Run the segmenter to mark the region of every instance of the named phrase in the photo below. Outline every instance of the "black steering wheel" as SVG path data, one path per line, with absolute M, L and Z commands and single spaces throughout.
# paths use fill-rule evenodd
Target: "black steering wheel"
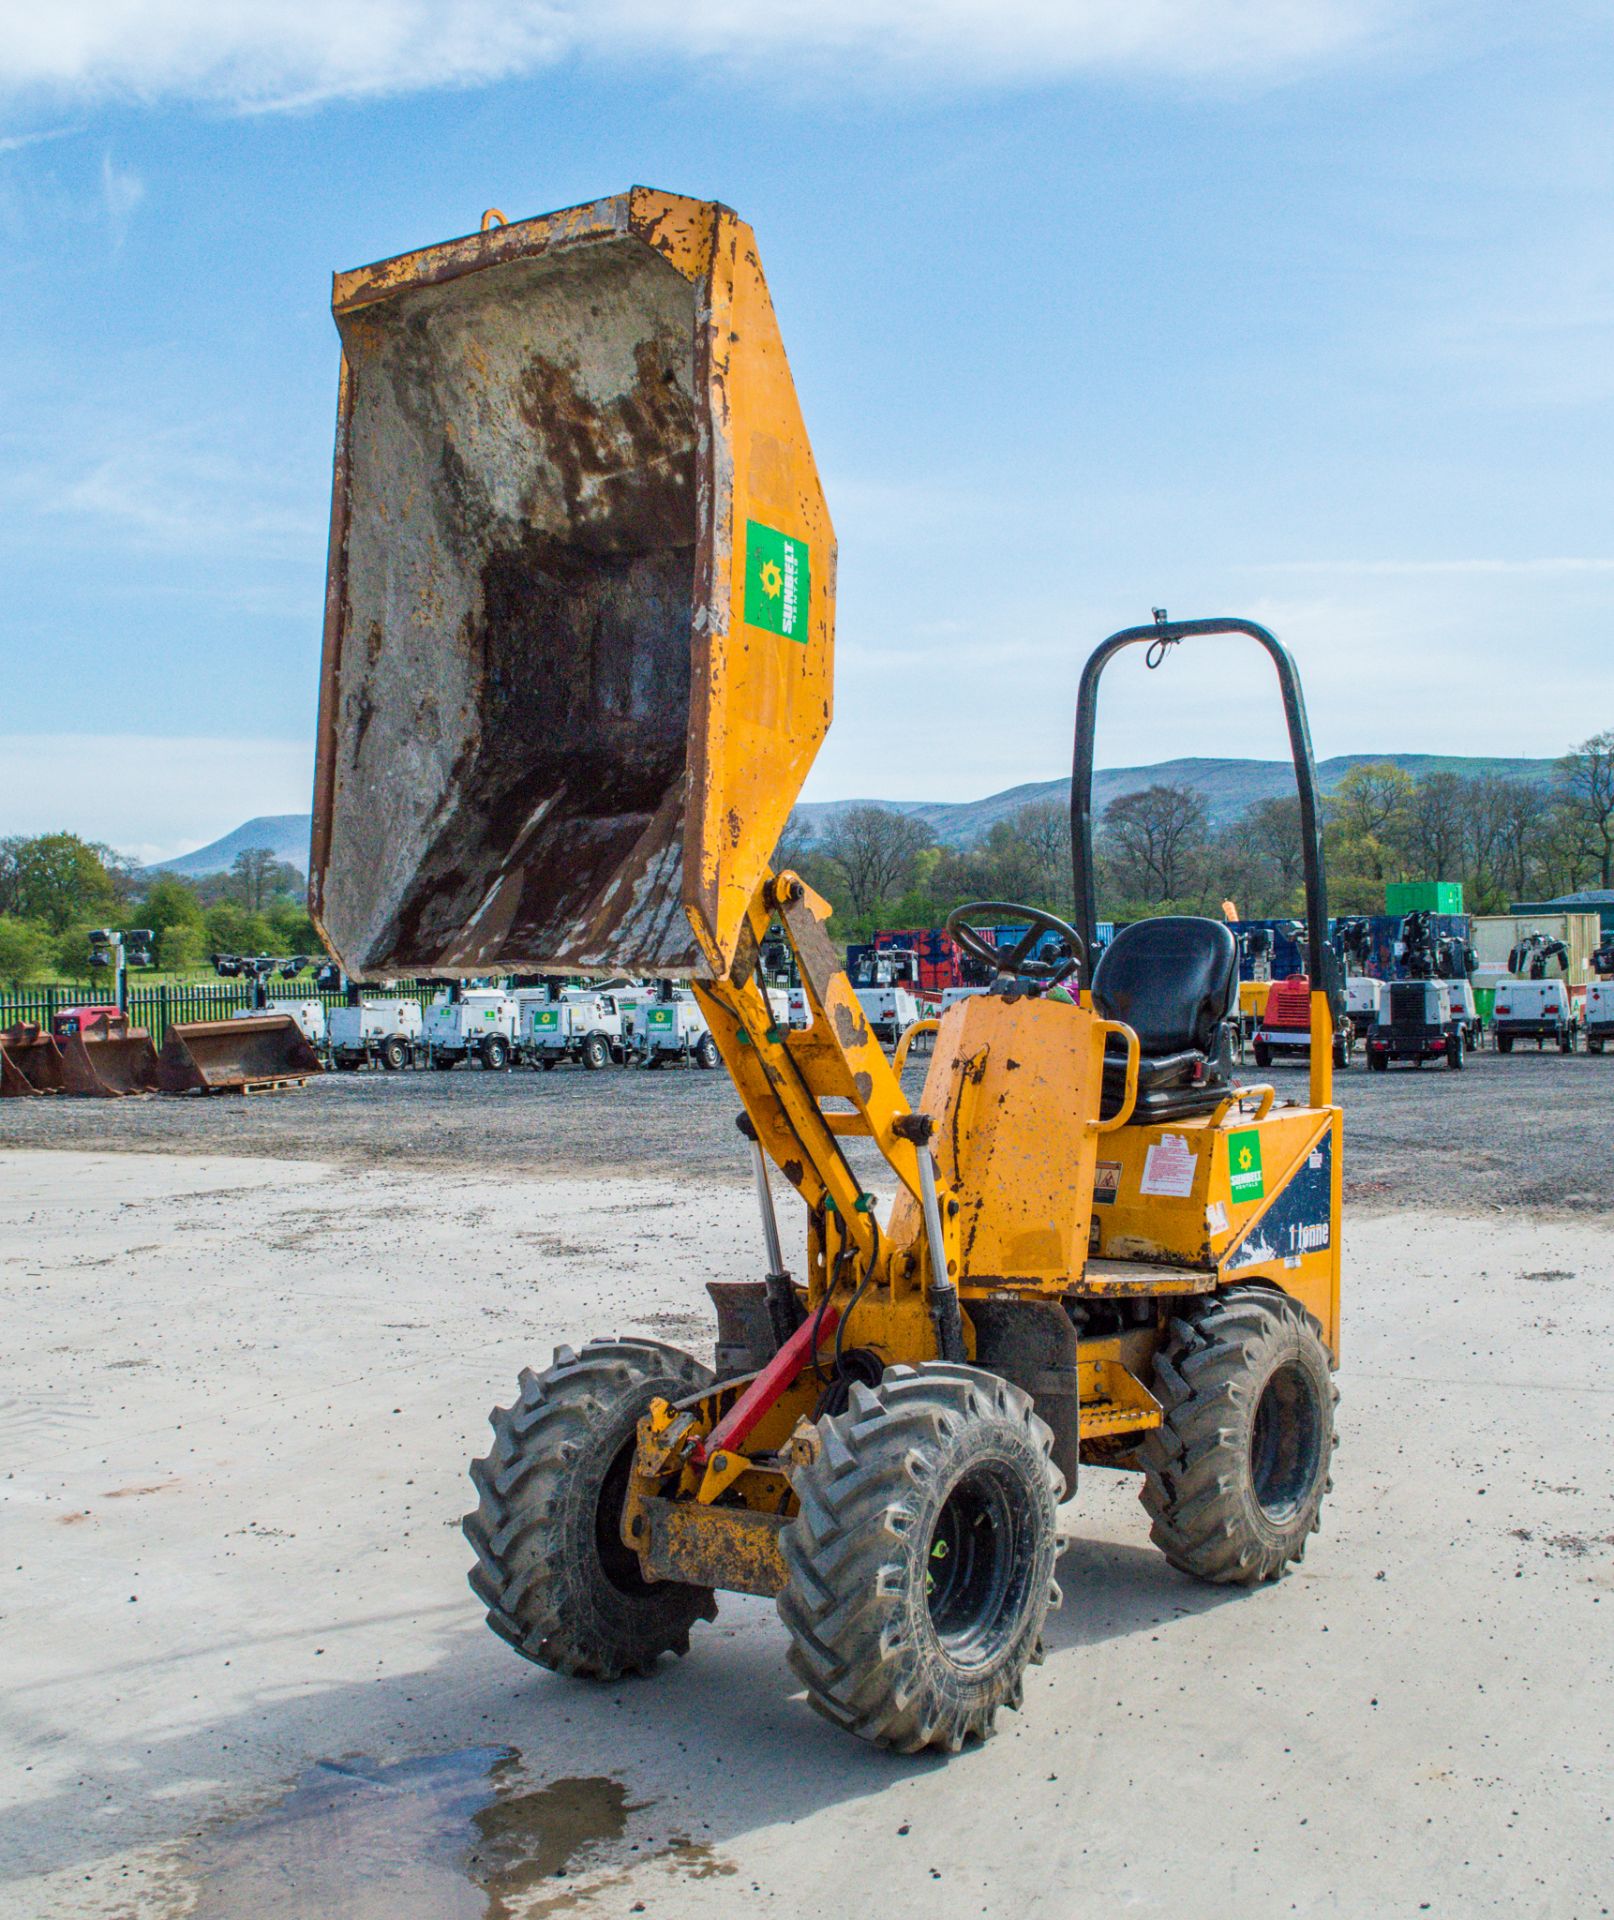
M 1083 953 L 1082 939 L 1071 926 L 1046 911 L 1011 903 L 989 901 L 964 904 L 948 915 L 944 931 L 963 951 L 1002 977 L 1014 977 L 1043 989 L 1058 985 L 1076 971 Z M 990 916 L 999 923 L 1006 919 L 1029 923 L 1025 934 L 1012 949 L 1001 949 L 991 944 L 969 921 L 978 916 Z M 1044 958 L 1031 958 L 1044 934 L 1056 935 L 1062 946 L 1061 954 Z

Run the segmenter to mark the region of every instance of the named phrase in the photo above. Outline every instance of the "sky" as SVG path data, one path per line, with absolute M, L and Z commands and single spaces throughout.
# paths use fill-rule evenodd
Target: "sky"
M 730 203 L 754 226 L 840 540 L 836 719 L 805 796 L 967 800 L 1068 769 L 1075 682 L 1090 646 L 1162 605 L 1177 617 L 1236 612 L 1271 624 L 1299 658 L 1318 752 L 1554 753 L 1614 721 L 1614 24 L 1592 0 L 1534 9 L 1451 0 L 684 0 L 0 1 L 0 834 L 67 826 L 146 860 L 185 851 L 257 814 L 305 811 L 310 787 L 338 355 L 329 274 L 474 229 L 484 207 L 530 216 L 642 183 Z M 1270 670 L 1227 641 L 1179 650 L 1157 675 L 1129 656 L 1107 675 L 1100 761 L 1284 753 Z

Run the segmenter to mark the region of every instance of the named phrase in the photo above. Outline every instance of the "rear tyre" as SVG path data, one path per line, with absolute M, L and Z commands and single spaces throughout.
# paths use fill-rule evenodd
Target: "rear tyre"
M 711 1070 L 717 1066 L 719 1059 L 719 1052 L 713 1036 L 708 1032 L 700 1037 L 694 1048 L 694 1059 L 697 1066 L 706 1070 Z
M 1302 1557 L 1329 1485 L 1337 1394 L 1318 1324 L 1295 1300 L 1278 1292 L 1245 1287 L 1225 1290 L 1174 1318 L 1170 1340 L 1156 1359 L 1156 1391 L 1165 1408 L 1164 1424 L 1147 1435 L 1137 1454 L 1146 1474 L 1140 1497 L 1152 1522 L 1151 1537 L 1175 1567 L 1211 1583 L 1252 1585 L 1277 1578 Z
M 1461 1033 L 1456 1033 L 1448 1043 L 1447 1058 L 1448 1068 L 1459 1071 L 1465 1067 L 1465 1044 Z
M 1367 1057 L 1367 1063 L 1370 1070 L 1381 1073 L 1388 1071 L 1389 1061 L 1387 1054 L 1370 1052 Z
M 1271 1058 L 1271 1050 L 1264 1041 L 1257 1039 L 1253 1044 L 1253 1053 L 1256 1066 L 1260 1069 L 1264 1070 L 1270 1066 Z
M 462 1523 L 477 1560 L 468 1577 L 493 1630 L 525 1657 L 564 1675 L 611 1681 L 631 1672 L 649 1674 L 663 1653 L 685 1654 L 694 1622 L 717 1614 L 712 1590 L 671 1582 L 647 1582 L 619 1530 L 639 1420 L 655 1396 L 677 1399 L 710 1385 L 712 1375 L 689 1356 L 653 1341 L 635 1340 L 591 1341 L 579 1356 L 563 1345 L 543 1374 L 523 1371 L 515 1405 L 492 1411 L 493 1448 L 470 1468 L 480 1504 Z
M 777 1606 L 792 1640 L 790 1662 L 818 1713 L 863 1739 L 907 1753 L 934 1747 L 952 1751 L 991 1734 L 998 1708 L 1020 1706 L 1026 1665 L 1041 1658 L 1041 1630 L 1050 1605 L 1057 1603 L 1055 1509 L 1063 1484 L 1051 1460 L 1052 1435 L 1019 1387 L 966 1365 L 931 1363 L 887 1370 L 879 1386 L 852 1385 L 846 1412 L 821 1420 L 819 1456 L 791 1475 L 800 1510 L 780 1539 L 789 1579 Z
M 1559 1050 L 1567 1055 L 1576 1051 L 1576 1035 L 1574 1029 L 1570 1028 L 1561 1033 L 1559 1037 Z
M 1602 1039 L 1596 1039 L 1588 1038 L 1587 1045 L 1587 1051 L 1592 1054 L 1601 1055 L 1604 1050 L 1604 1043 Z
M 603 1034 L 596 1033 L 588 1036 L 583 1044 L 583 1065 L 590 1070 L 597 1071 L 607 1066 L 610 1061 L 609 1042 Z
M 494 1037 L 484 1042 L 481 1051 L 481 1059 L 484 1069 L 492 1071 L 501 1071 L 509 1066 L 509 1047 L 502 1038 Z
M 1496 1051 L 1501 1054 L 1511 1054 L 1514 1038 L 1510 1035 L 1497 1034 L 1496 1039 Z
M 457 1063 L 456 1057 L 438 1052 L 433 1052 L 431 1059 L 431 1063 L 434 1069 L 441 1071 L 448 1071 L 453 1069 Z
M 336 1065 L 339 1071 L 348 1072 L 357 1071 L 363 1063 L 360 1056 L 349 1054 L 336 1055 Z
M 380 1048 L 380 1057 L 383 1068 L 389 1071 L 397 1071 L 408 1067 L 410 1059 L 410 1051 L 408 1041 L 401 1036 L 393 1035 L 384 1040 Z

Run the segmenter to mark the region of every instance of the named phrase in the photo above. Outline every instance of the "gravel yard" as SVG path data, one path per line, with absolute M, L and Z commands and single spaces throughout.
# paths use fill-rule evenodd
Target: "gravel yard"
M 613 1174 L 742 1181 L 749 1170 L 732 1122 L 738 1105 L 726 1073 L 683 1069 L 487 1073 L 467 1066 L 451 1073 L 370 1071 L 325 1076 L 303 1089 L 272 1097 L 98 1101 L 43 1098 L 0 1103 L 0 1147 L 284 1157 L 393 1169 L 498 1168 L 531 1175 Z M 1437 1066 L 1370 1075 L 1358 1064 L 1335 1077 L 1346 1114 L 1346 1198 L 1366 1208 L 1421 1207 L 1448 1211 L 1532 1209 L 1575 1216 L 1614 1211 L 1614 1057 L 1530 1052 L 1473 1055 L 1460 1076 Z M 1271 1071 L 1281 1097 L 1305 1098 L 1304 1070 L 1279 1066 Z M 908 1069 L 909 1092 L 916 1097 L 926 1066 L 921 1058 Z

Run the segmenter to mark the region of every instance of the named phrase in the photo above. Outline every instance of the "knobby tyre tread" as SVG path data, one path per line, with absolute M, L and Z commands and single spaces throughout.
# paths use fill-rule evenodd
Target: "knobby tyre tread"
M 1166 1416 L 1137 1449 L 1145 1476 L 1139 1496 L 1151 1520 L 1151 1538 L 1175 1567 L 1210 1583 L 1254 1585 L 1277 1578 L 1304 1555 L 1307 1540 L 1319 1527 L 1322 1502 L 1329 1489 L 1337 1394 L 1318 1323 L 1296 1300 L 1275 1290 L 1250 1286 L 1227 1289 L 1173 1318 L 1170 1338 L 1156 1360 L 1156 1389 Z M 1316 1421 L 1291 1497 L 1272 1513 L 1258 1499 L 1253 1455 L 1257 1410 L 1267 1387 L 1278 1375 L 1311 1410 L 1302 1417 Z
M 652 1671 L 663 1653 L 684 1654 L 694 1622 L 716 1617 L 712 1590 L 673 1582 L 644 1582 L 636 1558 L 615 1536 L 603 1491 L 612 1473 L 623 1484 L 638 1421 L 653 1397 L 679 1398 L 710 1385 L 711 1372 L 676 1349 L 648 1339 L 591 1341 L 579 1355 L 563 1345 L 544 1372 L 523 1371 L 515 1403 L 492 1411 L 493 1446 L 470 1470 L 479 1506 L 463 1520 L 463 1532 L 478 1557 L 468 1577 L 494 1631 L 526 1658 L 565 1675 L 608 1681 Z
M 878 1386 L 853 1385 L 845 1412 L 819 1422 L 819 1457 L 792 1475 L 800 1508 L 780 1539 L 789 1579 L 776 1604 L 792 1641 L 789 1660 L 813 1707 L 833 1724 L 876 1744 L 910 1754 L 932 1747 L 952 1751 L 991 1734 L 998 1708 L 1020 1706 L 1025 1666 L 1041 1658 L 1041 1632 L 1047 1610 L 1057 1603 L 1055 1509 L 1063 1484 L 1051 1460 L 1052 1436 L 1020 1388 L 968 1365 L 930 1364 L 889 1369 Z M 960 1659 L 945 1645 L 932 1619 L 928 1577 L 941 1510 L 960 1483 L 983 1474 L 996 1479 L 1017 1513 L 1008 1565 L 1015 1570 L 985 1657 Z

